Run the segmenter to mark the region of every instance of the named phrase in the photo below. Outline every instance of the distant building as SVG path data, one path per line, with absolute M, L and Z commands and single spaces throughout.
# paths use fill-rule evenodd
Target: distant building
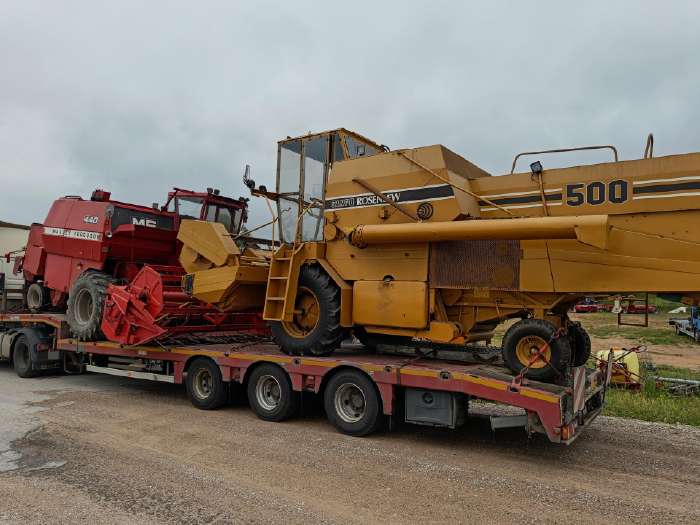
M 0 221 L 0 274 L 4 274 L 5 289 L 7 290 L 8 308 L 21 304 L 24 281 L 21 275 L 16 275 L 13 273 L 14 261 L 14 257 L 8 262 L 5 254 L 23 249 L 26 245 L 29 232 L 29 226 Z

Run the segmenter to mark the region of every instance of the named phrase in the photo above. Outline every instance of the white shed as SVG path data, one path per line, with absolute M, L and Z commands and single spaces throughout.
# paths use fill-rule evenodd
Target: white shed
M 5 288 L 7 291 L 8 307 L 14 306 L 20 304 L 22 300 L 22 291 L 24 283 L 22 276 L 13 274 L 14 261 L 14 257 L 8 262 L 5 256 L 8 253 L 23 249 L 26 245 L 29 232 L 29 226 L 0 221 L 0 273 L 5 274 Z

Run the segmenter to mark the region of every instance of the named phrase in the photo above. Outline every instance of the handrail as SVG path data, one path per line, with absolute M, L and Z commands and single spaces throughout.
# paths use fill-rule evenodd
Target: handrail
M 653 158 L 654 137 L 652 133 L 649 133 L 646 143 L 644 154 L 644 159 L 649 159 Z
M 395 202 L 390 200 L 385 196 L 381 192 L 375 188 L 369 183 L 359 178 L 353 178 L 352 181 L 358 184 L 371 193 L 387 204 L 393 207 L 411 219 L 420 222 L 420 220 L 418 217 L 402 206 Z
M 521 156 L 526 156 L 540 154 L 558 153 L 576 151 L 604 149 L 609 149 L 613 151 L 614 157 L 614 161 L 618 163 L 618 153 L 616 148 L 611 145 L 598 145 L 596 146 L 590 146 L 567 148 L 556 149 L 527 152 L 523 152 L 516 155 L 513 161 L 510 174 L 514 174 L 517 161 Z
M 311 208 L 316 207 L 323 210 L 323 202 L 316 198 L 312 198 L 310 202 L 306 205 L 302 211 L 298 216 L 296 221 L 295 234 L 294 246 L 297 245 L 300 234 L 299 227 L 300 229 L 302 218 Z M 318 226 L 315 232 L 318 233 Z M 305 204 L 307 202 L 302 200 Z

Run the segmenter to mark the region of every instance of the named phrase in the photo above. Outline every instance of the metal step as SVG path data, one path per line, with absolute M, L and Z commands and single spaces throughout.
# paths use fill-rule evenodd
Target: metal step
M 141 372 L 129 370 L 124 370 L 115 368 L 90 365 L 86 365 L 84 370 L 91 372 L 117 376 L 127 377 L 135 379 L 143 379 L 170 383 L 174 383 L 174 376 L 170 375 L 158 374 L 146 372 Z

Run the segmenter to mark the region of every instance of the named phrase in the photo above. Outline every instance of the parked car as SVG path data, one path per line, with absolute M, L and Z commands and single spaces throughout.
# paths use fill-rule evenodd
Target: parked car
M 647 313 L 652 314 L 657 313 L 657 308 L 655 305 L 647 304 L 645 300 L 640 298 L 632 297 L 622 298 L 621 305 L 622 313 L 629 314 L 641 314 L 645 313 L 645 307 Z
M 579 303 L 574 306 L 574 313 L 586 313 L 609 312 L 613 309 L 611 304 L 601 303 L 595 299 L 591 297 L 586 297 L 583 301 Z

